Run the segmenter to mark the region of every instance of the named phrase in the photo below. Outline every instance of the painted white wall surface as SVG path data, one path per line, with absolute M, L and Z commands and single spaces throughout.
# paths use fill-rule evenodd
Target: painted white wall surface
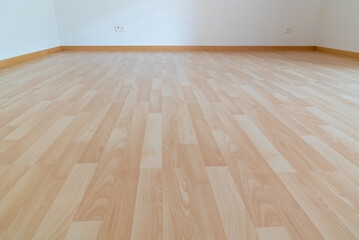
M 62 45 L 244 45 L 315 45 L 320 18 L 321 0 L 176 0 L 54 0 L 56 13 L 59 29 L 60 40 Z M 115 32 L 114 24 L 127 24 L 127 32 Z M 286 25 L 293 27 L 291 34 L 283 33 Z
M 55 47 L 60 45 L 54 8 L 53 0 L 0 0 L 0 60 L 9 58 L 33 52 Z
M 359 52 L 359 0 L 326 0 L 323 15 L 318 41 L 319 46 L 338 49 Z

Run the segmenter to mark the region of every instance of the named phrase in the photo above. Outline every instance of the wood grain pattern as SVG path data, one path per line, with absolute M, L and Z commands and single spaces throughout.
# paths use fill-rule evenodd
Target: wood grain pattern
M 141 170 L 138 190 L 136 200 L 133 223 L 132 228 L 131 239 L 163 239 L 163 181 L 162 171 L 159 169 L 152 169 L 150 170 Z
M 43 219 L 34 236 L 33 239 L 63 238 L 69 225 L 71 224 L 72 219 L 79 204 L 83 196 L 95 170 L 97 164 L 77 164 L 74 168 L 72 172 L 67 179 L 63 187 L 58 194 L 51 207 Z
M 236 188 L 235 184 L 227 167 L 208 167 L 207 170 L 217 204 L 225 230 L 227 239 L 249 239 L 257 239 L 257 236 L 255 232 L 254 226 L 248 214 L 245 206 Z
M 161 114 L 155 114 L 149 113 L 147 117 L 146 130 L 144 141 L 142 156 L 141 163 L 141 169 L 162 168 L 162 118 Z
M 266 228 L 257 228 L 256 230 L 257 234 L 258 232 L 259 240 L 290 240 L 292 239 L 285 228 L 286 227 L 270 227 Z
M 93 221 L 89 222 L 73 222 L 70 226 L 68 230 L 66 235 L 65 240 L 95 240 L 97 239 L 99 228 L 100 230 L 101 222 L 99 221 Z
M 99 48 L 94 49 L 110 51 L 82 52 L 65 51 L 23 64 L 0 70 L 0 239 L 67 239 L 132 240 L 185 239 L 207 240 L 216 239 L 300 240 L 307 239 L 359 239 L 359 232 L 359 62 L 354 58 L 333 55 L 312 51 L 269 51 L 265 49 L 245 49 L 258 51 L 228 51 L 242 49 L 220 48 L 156 48 L 116 49 L 121 51 Z

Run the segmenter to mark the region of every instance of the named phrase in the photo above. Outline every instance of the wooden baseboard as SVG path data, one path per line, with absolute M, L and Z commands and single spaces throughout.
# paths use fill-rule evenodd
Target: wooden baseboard
M 282 50 L 295 51 L 316 50 L 318 51 L 354 57 L 359 58 L 359 52 L 354 52 L 336 49 L 316 46 L 60 46 L 35 52 L 11 58 L 2 60 L 0 60 L 0 69 L 6 67 L 20 63 L 37 58 L 48 55 L 52 53 L 65 50 L 66 51 L 277 51 Z
M 336 49 L 331 48 L 321 47 L 317 46 L 316 49 L 318 51 L 329 53 L 335 54 L 338 55 L 342 55 L 354 57 L 359 58 L 359 53 L 357 52 L 348 51 Z
M 0 60 L 0 69 L 3 68 L 20 63 L 27 61 L 44 56 L 48 55 L 55 52 L 62 51 L 62 47 L 61 46 L 57 46 L 59 47 L 56 47 L 39 51 L 11 58 L 2 60 Z
M 317 48 L 314 46 L 60 46 L 52 48 L 43 50 L 7 59 L 0 60 L 0 69 L 27 61 L 44 56 L 48 55 L 52 53 L 65 50 L 66 51 L 267 51 L 290 50 L 294 51 L 305 50 L 314 50 Z
M 62 50 L 69 51 L 264 51 L 285 50 L 315 50 L 315 46 L 62 46 Z

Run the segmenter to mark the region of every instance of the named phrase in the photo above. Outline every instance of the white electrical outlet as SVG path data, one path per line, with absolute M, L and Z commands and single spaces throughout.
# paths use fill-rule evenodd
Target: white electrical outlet
M 287 33 L 291 33 L 292 31 L 292 30 L 291 26 L 286 26 L 284 32 Z
M 122 25 L 115 25 L 115 31 L 120 32 L 126 32 L 127 30 L 127 26 L 125 25 L 120 24 Z

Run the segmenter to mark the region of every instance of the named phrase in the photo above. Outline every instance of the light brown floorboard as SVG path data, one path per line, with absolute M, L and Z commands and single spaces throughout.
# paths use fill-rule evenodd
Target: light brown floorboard
M 202 52 L 130 52 L 69 52 L 65 51 L 9 68 L 0 69 L 0 239 L 124 240 L 195 239 L 263 240 L 344 239 L 359 239 L 359 60 L 312 51 Z

